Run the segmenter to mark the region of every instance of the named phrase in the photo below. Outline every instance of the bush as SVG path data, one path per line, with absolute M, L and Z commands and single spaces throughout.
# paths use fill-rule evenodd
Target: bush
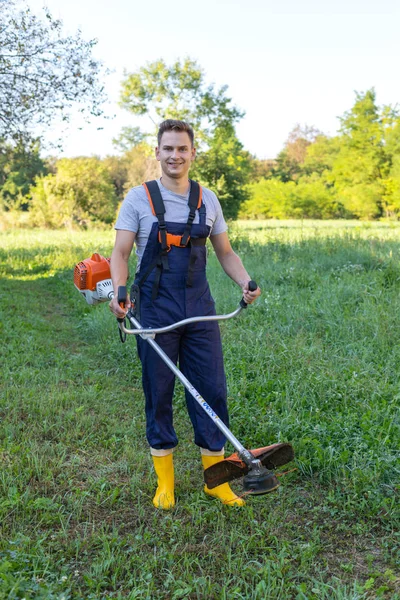
M 62 159 L 57 164 L 57 171 L 55 175 L 49 175 L 37 179 L 36 184 L 31 190 L 30 220 L 34 226 L 56 228 L 74 225 L 86 226 L 89 222 L 112 223 L 115 217 L 118 200 L 114 186 L 107 168 L 100 159 L 93 157 L 82 157 L 71 159 Z
M 291 182 L 283 182 L 277 179 L 263 179 L 248 186 L 250 199 L 243 204 L 240 213 L 240 218 L 256 219 L 275 218 L 279 219 L 290 218 L 330 218 L 338 216 L 340 207 L 329 188 L 321 181 L 308 178 L 301 178 L 298 184 Z

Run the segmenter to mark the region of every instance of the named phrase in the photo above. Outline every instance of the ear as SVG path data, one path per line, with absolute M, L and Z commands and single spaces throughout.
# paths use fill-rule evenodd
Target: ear
M 194 146 L 191 151 L 191 160 L 194 161 L 196 157 L 196 149 Z
M 158 147 L 155 147 L 155 156 L 158 161 L 160 161 L 160 152 Z

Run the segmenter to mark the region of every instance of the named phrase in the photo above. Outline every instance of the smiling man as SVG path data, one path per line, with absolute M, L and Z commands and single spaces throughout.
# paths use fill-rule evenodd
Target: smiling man
M 119 286 L 125 286 L 128 278 L 128 260 L 135 242 L 138 261 L 135 282 L 140 292 L 140 313 L 137 317 L 143 327 L 162 327 L 189 317 L 216 315 L 206 276 L 206 242 L 209 237 L 224 271 L 241 287 L 246 303 L 251 304 L 260 294 L 260 289 L 250 292 L 247 285 L 251 279 L 229 242 L 226 225 L 218 199 L 212 191 L 199 185 L 188 178 L 189 169 L 196 156 L 193 130 L 188 123 L 177 120 L 166 120 L 160 125 L 155 153 L 161 167 L 162 178 L 131 189 L 123 202 L 116 224 L 116 239 L 111 258 L 111 272 L 115 293 Z M 137 337 L 138 352 L 142 365 L 142 381 L 146 402 L 146 433 L 158 481 L 153 503 L 157 508 L 170 509 L 175 505 L 174 484 L 173 451 L 178 442 L 174 428 L 172 404 L 175 376 L 148 343 Z M 227 393 L 219 328 L 215 321 L 190 324 L 177 330 L 156 336 L 156 341 L 184 374 L 228 427 Z M 185 391 L 187 407 L 194 430 L 194 440 L 200 449 L 204 469 L 224 459 L 225 437 L 189 394 Z M 235 495 L 227 483 L 210 490 L 206 485 L 203 492 L 229 505 L 243 505 L 243 500 Z M 115 296 L 109 305 L 111 310 L 118 318 L 125 315 Z

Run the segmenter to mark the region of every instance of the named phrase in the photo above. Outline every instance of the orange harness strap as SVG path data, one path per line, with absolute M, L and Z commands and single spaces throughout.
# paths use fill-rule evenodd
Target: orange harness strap
M 186 244 L 182 244 L 182 235 L 171 234 L 167 232 L 166 234 L 166 238 L 168 249 L 169 252 L 171 246 L 181 247 L 185 247 L 188 245 Z M 161 244 L 161 235 L 159 231 L 158 235 L 158 239 Z M 190 236 L 189 236 L 187 241 L 189 242 L 190 238 Z
M 145 182 L 142 184 L 146 192 L 153 215 L 156 216 L 156 214 L 152 198 L 147 185 Z

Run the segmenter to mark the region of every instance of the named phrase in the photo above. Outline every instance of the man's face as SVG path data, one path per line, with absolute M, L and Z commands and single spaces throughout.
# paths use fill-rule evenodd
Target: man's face
M 156 148 L 156 158 L 160 162 L 162 173 L 166 176 L 176 179 L 187 178 L 191 164 L 195 157 L 196 151 L 192 146 L 190 138 L 187 132 L 173 131 L 168 131 L 163 133 L 161 140 L 160 146 Z

